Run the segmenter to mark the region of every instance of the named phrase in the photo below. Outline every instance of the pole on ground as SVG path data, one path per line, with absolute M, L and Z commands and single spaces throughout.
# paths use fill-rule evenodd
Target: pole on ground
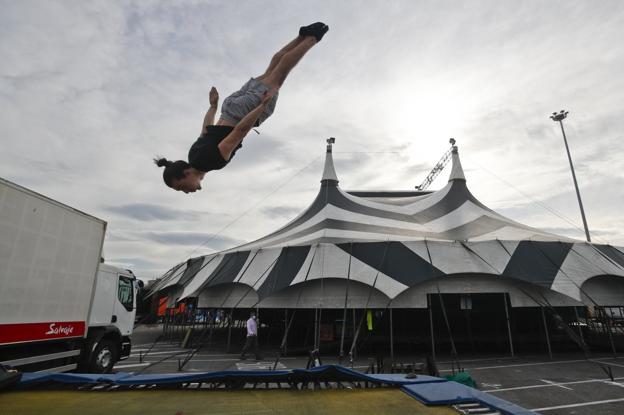
M 437 287 L 438 295 L 445 324 L 448 332 L 451 345 L 451 351 L 454 362 L 457 357 L 457 352 L 454 340 L 446 311 L 445 304 L 438 285 Z
M 285 311 L 285 315 L 284 324 L 285 330 L 284 334 L 285 338 L 284 337 L 283 354 L 286 355 L 287 353 L 287 337 L 289 328 L 288 317 L 288 310 L 286 307 Z
M 472 352 L 474 353 L 475 351 L 473 333 L 472 335 L 471 318 L 471 309 L 465 309 L 464 311 L 465 319 L 470 343 Z
M 233 308 L 230 308 L 230 312 L 228 320 L 228 328 L 227 347 L 226 352 L 228 353 L 230 352 L 231 344 L 231 337 L 232 325 L 234 321 L 233 318 Z
M 320 340 L 321 334 L 322 314 L 322 308 L 319 308 L 318 311 L 318 323 L 317 342 L 317 350 L 319 350 L 319 356 L 320 354 Z
M 390 355 L 392 360 L 394 361 L 394 345 L 393 326 L 393 310 L 391 307 L 389 310 L 390 330 Z
M 315 312 L 314 319 L 315 317 L 314 324 L 314 349 L 318 349 L 317 341 L 318 339 L 317 333 L 318 331 L 318 308 L 315 308 Z
M 345 299 L 343 311 L 343 320 L 342 325 L 340 345 L 339 356 L 339 362 L 341 363 L 344 356 L 344 345 L 345 331 L 347 315 L 347 311 L 349 290 L 350 273 L 351 265 L 351 258 L 352 244 L 350 244 L 350 252 L 348 268 L 347 279 L 347 283 L 345 291 Z
M 432 298 L 430 294 L 427 294 L 429 308 L 430 332 L 431 344 L 432 356 L 435 360 L 436 355 L 435 350 L 434 329 L 433 325 L 433 321 Z
M 545 332 L 547 345 L 548 347 L 548 351 L 550 359 L 552 360 L 552 353 L 547 324 L 546 320 L 543 306 L 540 305 L 541 314 Z
M 512 358 L 514 357 L 514 353 L 512 336 L 510 324 L 510 315 L 508 309 L 507 298 L 508 294 L 507 293 L 503 293 L 503 297 L 505 308 L 506 322 L 508 334 L 510 350 L 510 353 Z
M 573 306 L 575 314 L 576 322 L 578 328 L 579 336 L 583 344 L 586 344 L 584 338 L 581 326 L 579 319 L 579 316 L 578 311 L 576 306 Z
M 604 306 L 602 306 L 602 314 L 604 317 L 604 321 L 605 321 L 611 346 L 614 359 L 617 359 L 617 353 L 615 345 L 613 338 L 610 319 L 608 318 L 606 310 Z
M 357 309 L 353 308 L 353 332 L 352 332 L 355 337 L 356 329 L 356 310 Z M 356 344 L 355 343 L 352 347 L 351 357 L 352 361 L 355 360 L 357 351 L 356 346 Z
M 344 308 L 343 313 L 343 319 L 341 333 L 341 337 L 339 355 L 339 363 L 342 363 L 342 360 L 344 356 L 344 346 L 345 330 L 346 324 L 347 312 L 346 308 Z

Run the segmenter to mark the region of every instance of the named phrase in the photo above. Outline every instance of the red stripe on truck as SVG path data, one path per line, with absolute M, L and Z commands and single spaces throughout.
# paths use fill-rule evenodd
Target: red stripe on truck
M 0 344 L 16 343 L 45 340 L 66 338 L 79 337 L 83 337 L 85 332 L 85 321 L 75 321 L 73 322 L 56 322 L 34 323 L 12 324 L 0 324 Z

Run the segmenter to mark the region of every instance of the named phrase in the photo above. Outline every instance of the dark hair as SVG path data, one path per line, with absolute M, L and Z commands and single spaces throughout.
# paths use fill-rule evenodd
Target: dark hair
M 185 175 L 184 171 L 192 166 L 184 160 L 178 160 L 174 162 L 170 161 L 165 158 L 156 158 L 152 161 L 159 167 L 165 167 L 163 174 L 163 179 L 167 186 L 172 187 L 172 180 L 176 179 L 177 180 L 183 179 Z

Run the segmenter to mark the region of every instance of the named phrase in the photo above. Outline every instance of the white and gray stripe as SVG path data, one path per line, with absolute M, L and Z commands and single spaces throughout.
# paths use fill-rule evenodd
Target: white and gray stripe
M 453 167 L 448 184 L 439 191 L 416 195 L 412 192 L 376 192 L 346 192 L 340 189 L 333 164 L 331 146 L 328 146 L 324 171 L 319 193 L 309 208 L 280 229 L 256 241 L 218 253 L 192 259 L 173 268 L 155 284 L 152 291 L 182 299 L 199 296 L 201 303 L 218 306 L 219 302 L 230 306 L 303 307 L 344 303 L 365 307 L 366 303 L 361 287 L 369 287 L 374 302 L 387 304 L 397 299 L 397 306 L 409 306 L 407 299 L 414 299 L 413 307 L 421 307 L 424 296 L 412 291 L 431 286 L 442 277 L 478 278 L 506 277 L 496 281 L 515 287 L 523 284 L 536 289 L 556 291 L 573 301 L 582 301 L 582 287 L 589 279 L 604 275 L 624 277 L 624 254 L 622 250 L 606 245 L 593 245 L 548 233 L 510 220 L 483 205 L 469 192 L 456 148 L 453 154 Z M 463 283 L 469 291 L 484 284 Z M 512 304 L 526 304 L 526 299 L 514 298 Z M 357 297 L 339 299 L 348 292 Z M 352 292 L 346 288 L 351 284 L 355 287 Z M 509 292 L 522 292 L 514 287 Z M 300 301 L 292 298 L 295 292 Z

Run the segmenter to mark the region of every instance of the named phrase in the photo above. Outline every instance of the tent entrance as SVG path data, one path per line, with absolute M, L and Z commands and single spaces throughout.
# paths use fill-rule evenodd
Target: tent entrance
M 499 352 L 509 350 L 509 334 L 507 317 L 509 308 L 507 293 L 453 294 L 430 293 L 428 295 L 430 336 L 434 339 L 436 349 L 443 353 L 450 351 L 454 341 L 458 353 L 466 352 L 473 353 L 486 351 Z

